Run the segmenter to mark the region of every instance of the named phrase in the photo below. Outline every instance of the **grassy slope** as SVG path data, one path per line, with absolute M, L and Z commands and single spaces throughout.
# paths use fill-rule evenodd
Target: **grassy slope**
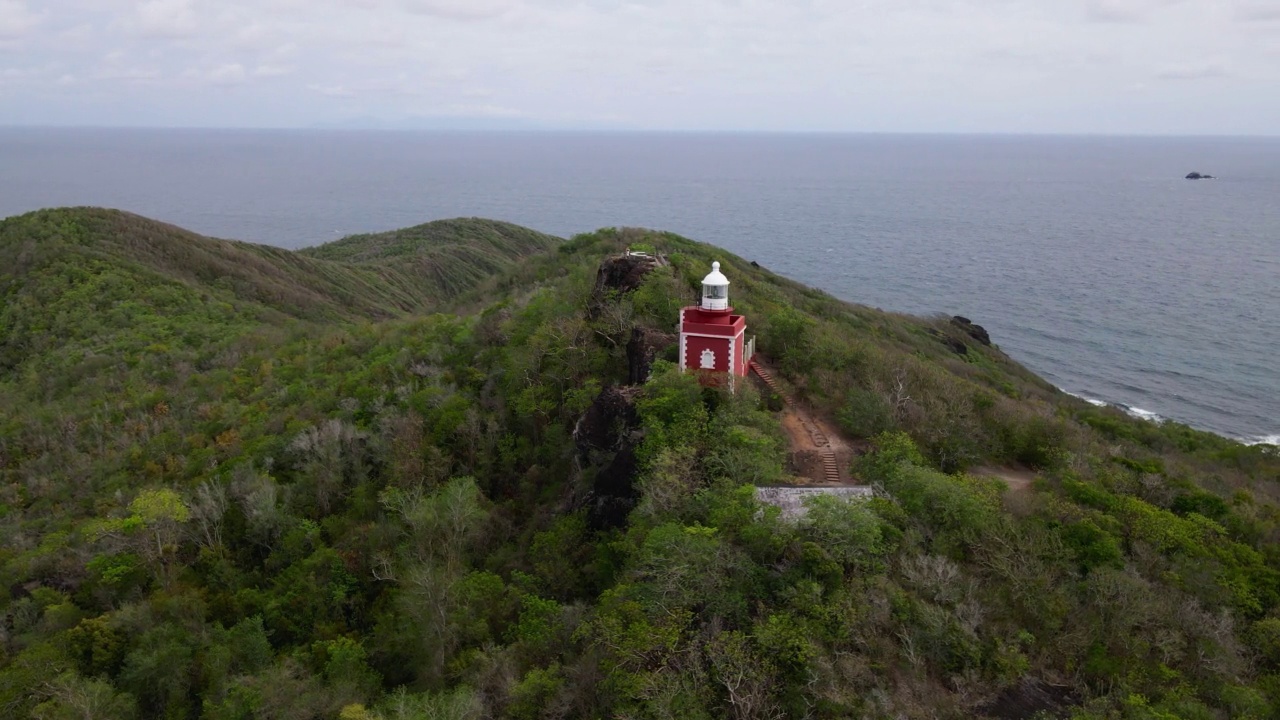
M 0 225 L 0 261 L 4 261 L 6 285 L 31 273 L 36 267 L 67 253 L 109 258 L 132 270 L 152 273 L 155 279 L 184 282 L 205 292 L 223 294 L 229 291 L 237 300 L 256 303 L 294 317 L 340 319 L 388 317 L 431 307 L 528 255 L 554 247 L 559 239 L 505 223 L 473 219 L 440 221 L 389 233 L 355 236 L 296 252 L 250 243 L 209 239 L 176 227 L 120 211 L 86 208 L 41 211 L 4 220 Z
M 300 253 L 262 245 L 206 238 L 182 229 L 120 211 L 78 208 L 42 211 L 0 221 L 0 371 L 25 363 L 50 361 L 66 370 L 66 363 L 104 355 L 138 358 L 144 350 L 158 351 L 173 346 L 195 349 L 251 328 L 288 321 L 378 320 L 431 309 L 527 256 L 556 245 L 558 239 L 502 223 L 477 220 L 442 221 L 399 232 L 349 238 Z

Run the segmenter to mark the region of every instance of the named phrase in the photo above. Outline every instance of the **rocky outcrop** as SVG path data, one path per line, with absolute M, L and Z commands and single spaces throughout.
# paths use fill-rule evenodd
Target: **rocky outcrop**
M 588 305 L 587 316 L 593 319 L 601 316 L 607 304 L 616 300 L 618 296 L 631 292 L 638 288 L 647 274 L 653 270 L 666 264 L 661 257 L 648 254 L 627 253 L 611 256 L 602 261 L 598 269 L 596 282 Z
M 1201 179 L 1215 179 L 1214 176 L 1193 171 L 1184 177 L 1187 179 L 1196 180 Z
M 618 452 L 607 466 L 603 467 L 596 476 L 588 501 L 587 523 L 594 530 L 605 530 L 625 526 L 628 516 L 639 500 L 639 492 L 635 485 L 639 465 L 634 446 L 628 446 Z
M 611 387 L 603 390 L 574 428 L 573 437 L 583 465 L 598 467 L 587 502 L 589 524 L 595 529 L 621 527 L 639 498 L 635 483 L 638 467 L 635 449 L 640 439 L 634 399 L 641 393 L 640 387 Z
M 1070 686 L 1052 684 L 1026 676 L 1017 684 L 1007 688 L 993 700 L 977 709 L 980 716 L 1008 720 L 1019 720 L 1036 717 L 1066 717 L 1070 715 L 1070 708 L 1080 701 L 1076 693 Z
M 961 316 L 954 316 L 951 320 L 951 324 L 959 328 L 971 337 L 986 346 L 991 346 L 991 339 L 986 329 L 979 325 L 973 323 L 968 318 Z
M 575 444 L 584 463 L 589 463 L 596 459 L 598 454 L 619 451 L 629 440 L 627 430 L 635 427 L 637 421 L 635 400 L 642 390 L 637 387 L 610 387 L 603 389 L 575 426 L 573 433 Z
M 662 260 L 655 256 L 646 254 L 625 253 L 606 258 L 599 267 L 594 292 L 594 296 L 602 296 L 609 290 L 615 290 L 622 293 L 630 292 L 638 288 L 647 273 L 662 265 Z
M 653 362 L 662 352 L 676 343 L 678 338 L 675 334 L 663 332 L 649 328 L 635 327 L 632 332 L 632 337 L 627 346 L 628 366 L 628 383 L 635 385 L 643 384 L 648 380 Z
M 937 329 L 931 328 L 926 330 L 930 335 L 937 339 L 955 353 L 959 355 L 966 355 L 968 351 L 968 345 L 963 341 Z

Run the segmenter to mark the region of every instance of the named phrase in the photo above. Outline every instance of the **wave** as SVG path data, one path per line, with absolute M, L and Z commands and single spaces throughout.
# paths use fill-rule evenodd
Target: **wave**
M 1133 417 L 1158 424 L 1166 422 L 1166 418 L 1156 413 L 1137 407 L 1120 404 L 1116 404 L 1116 407 Z
M 1108 402 L 1087 396 L 1063 390 L 1066 394 L 1086 402 L 1097 407 L 1106 407 L 1110 405 Z
M 1082 394 L 1061 390 L 1066 394 L 1086 402 L 1097 407 L 1114 407 L 1135 418 L 1159 424 L 1166 422 L 1167 418 L 1156 413 L 1145 409 L 1120 403 L 1113 403 Z
M 1159 424 L 1166 423 L 1169 419 L 1151 411 L 1121 403 L 1113 403 L 1079 393 L 1072 392 L 1058 388 L 1064 393 L 1098 407 L 1114 407 L 1135 418 Z M 1235 437 L 1228 435 L 1223 436 L 1248 446 L 1269 445 L 1280 446 L 1280 433 L 1250 437 Z

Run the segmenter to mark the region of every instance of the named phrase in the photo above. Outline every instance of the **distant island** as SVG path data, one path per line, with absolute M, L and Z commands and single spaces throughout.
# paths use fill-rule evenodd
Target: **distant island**
M 1215 179 L 1214 176 L 1193 171 L 1185 176 L 1186 179 L 1194 180 L 1205 179 Z

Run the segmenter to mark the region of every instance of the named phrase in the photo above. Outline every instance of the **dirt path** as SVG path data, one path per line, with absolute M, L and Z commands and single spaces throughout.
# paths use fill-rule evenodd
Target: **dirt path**
M 1019 492 L 1030 490 L 1032 483 L 1037 475 L 1034 471 L 1016 468 L 1002 468 L 987 466 L 980 466 L 969 469 L 970 474 L 999 479 L 1005 482 L 1012 491 Z
M 848 443 L 826 422 L 808 411 L 800 405 L 777 383 L 769 369 L 753 359 L 751 369 L 769 388 L 783 399 L 784 408 L 781 414 L 781 424 L 788 437 L 793 460 L 799 471 L 810 479 L 821 483 L 844 486 L 853 482 L 846 469 L 852 458 Z

